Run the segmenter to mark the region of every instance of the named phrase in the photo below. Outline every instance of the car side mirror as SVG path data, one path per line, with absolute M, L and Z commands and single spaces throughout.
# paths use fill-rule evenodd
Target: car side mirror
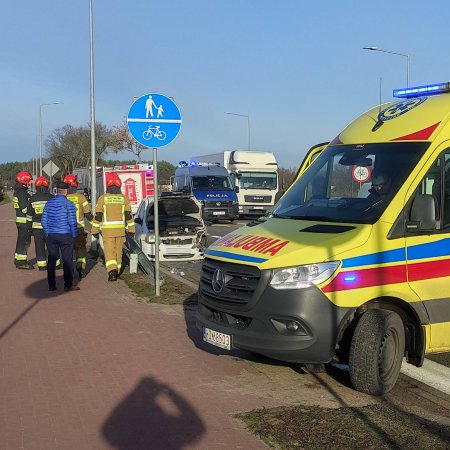
M 235 192 L 238 193 L 239 193 L 240 189 L 239 186 L 235 186 L 234 189 Z
M 406 230 L 411 233 L 427 230 L 437 230 L 436 221 L 436 202 L 434 197 L 429 194 L 418 194 L 414 199 L 411 207 L 410 220 L 406 224 Z
M 134 220 L 135 223 L 141 225 L 143 224 L 143 222 L 142 218 L 136 217 Z

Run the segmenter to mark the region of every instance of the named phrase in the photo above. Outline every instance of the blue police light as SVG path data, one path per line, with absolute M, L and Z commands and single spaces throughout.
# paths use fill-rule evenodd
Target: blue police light
M 450 92 L 450 82 L 445 82 L 443 83 L 433 84 L 407 88 L 397 89 L 393 90 L 393 96 L 397 98 L 410 98 L 424 96 L 435 95 Z
M 356 276 L 354 275 L 348 275 L 344 276 L 344 281 L 347 282 L 351 282 L 356 281 Z

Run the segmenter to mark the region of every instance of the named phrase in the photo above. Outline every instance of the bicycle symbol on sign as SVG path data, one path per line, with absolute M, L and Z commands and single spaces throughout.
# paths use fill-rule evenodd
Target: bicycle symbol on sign
M 166 134 L 164 131 L 160 130 L 160 126 L 156 126 L 152 127 L 151 124 L 148 129 L 143 132 L 143 138 L 146 140 L 150 140 L 153 136 L 157 138 L 158 140 L 162 141 L 166 139 Z

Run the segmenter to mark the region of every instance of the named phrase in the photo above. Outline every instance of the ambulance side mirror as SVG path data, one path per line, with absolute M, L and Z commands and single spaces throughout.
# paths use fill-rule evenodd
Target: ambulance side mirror
M 411 208 L 410 221 L 406 222 L 406 231 L 414 233 L 426 230 L 437 230 L 436 219 L 436 202 L 434 196 L 427 194 L 417 194 L 414 199 Z
M 138 217 L 137 216 L 134 220 L 135 223 L 139 225 L 142 225 L 143 223 L 142 218 Z

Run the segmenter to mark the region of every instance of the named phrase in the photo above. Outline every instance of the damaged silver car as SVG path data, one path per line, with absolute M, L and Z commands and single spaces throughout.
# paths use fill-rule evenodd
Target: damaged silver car
M 196 261 L 204 258 L 204 249 L 206 245 L 207 233 L 201 212 L 201 205 L 195 197 L 188 195 L 169 194 L 161 196 L 158 201 L 160 245 L 160 261 Z M 141 203 L 137 211 L 135 218 L 136 233 L 134 239 L 142 251 L 150 260 L 154 260 L 155 256 L 154 218 L 153 197 L 147 197 Z

